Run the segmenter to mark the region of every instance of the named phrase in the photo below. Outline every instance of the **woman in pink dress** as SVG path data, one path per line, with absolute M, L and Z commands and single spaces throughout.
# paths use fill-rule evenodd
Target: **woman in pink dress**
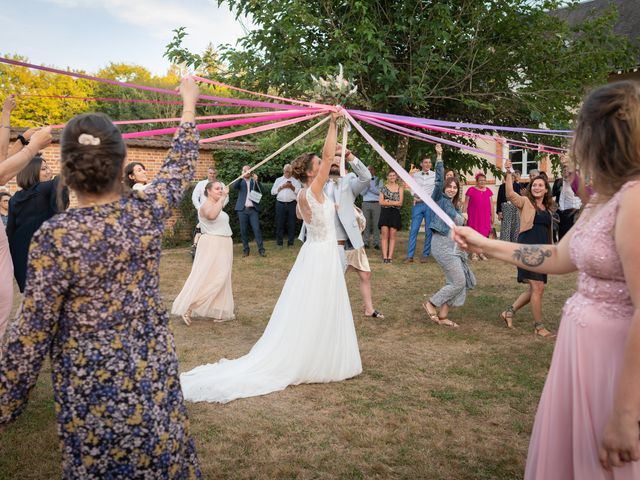
M 493 194 L 491 190 L 486 187 L 486 177 L 484 173 L 479 172 L 475 177 L 476 181 L 476 185 L 469 188 L 466 193 L 466 198 L 463 211 L 467 213 L 468 217 L 467 225 L 482 235 L 488 237 L 491 233 L 493 222 L 493 211 L 491 201 Z M 485 260 L 487 259 L 484 254 L 480 254 L 480 259 Z M 471 259 L 477 260 L 478 256 L 473 254 Z
M 601 480 L 627 480 L 640 478 L 640 326 L 640 219 L 636 208 L 640 201 L 640 85 L 627 81 L 609 84 L 596 90 L 586 98 L 579 114 L 572 147 L 572 156 L 584 175 L 592 179 L 595 193 L 576 224 L 557 245 L 527 245 L 489 240 L 471 229 L 462 227 L 455 230 L 454 237 L 461 247 L 476 252 L 483 252 L 526 269 L 541 273 L 560 274 L 579 271 L 577 292 L 566 302 L 550 369 L 542 394 L 531 437 L 525 475 L 526 480 L 555 480 L 578 479 Z
M 32 130 L 24 133 L 30 144 L 23 146 L 19 143 L 9 151 L 10 135 L 10 115 L 16 104 L 13 96 L 9 96 L 4 102 L 0 121 L 0 185 L 4 185 L 28 164 L 36 153 L 50 144 L 52 138 L 50 127 L 36 131 Z M 10 253 L 8 241 L 4 227 L 0 226 L 0 339 L 3 335 L 7 326 L 12 307 L 13 297 L 13 265 Z

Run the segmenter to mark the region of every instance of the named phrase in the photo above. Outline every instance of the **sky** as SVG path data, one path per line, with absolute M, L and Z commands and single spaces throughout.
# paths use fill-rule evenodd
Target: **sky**
M 165 75 L 170 63 L 163 57 L 165 47 L 173 37 L 173 29 L 185 25 L 188 35 L 182 43 L 194 53 L 201 53 L 210 42 L 215 46 L 222 44 L 234 44 L 251 26 L 249 21 L 240 22 L 224 5 L 219 8 L 216 0 L 0 0 L 0 55 L 19 54 L 28 57 L 30 63 L 41 64 L 62 68 L 83 69 L 92 74 L 112 62 L 141 65 L 157 75 Z

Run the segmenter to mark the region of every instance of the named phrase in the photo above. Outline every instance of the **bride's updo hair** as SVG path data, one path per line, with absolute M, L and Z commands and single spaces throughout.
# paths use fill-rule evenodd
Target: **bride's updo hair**
M 65 183 L 73 189 L 82 192 L 99 194 L 111 191 L 121 181 L 123 163 L 126 156 L 126 148 L 120 132 L 107 115 L 100 113 L 90 113 L 76 116 L 67 123 L 62 133 L 61 140 L 61 172 Z
M 317 155 L 314 153 L 304 153 L 297 157 L 291 164 L 293 177 L 300 181 L 303 184 L 307 182 L 308 178 L 308 173 L 312 168 L 313 160 Z

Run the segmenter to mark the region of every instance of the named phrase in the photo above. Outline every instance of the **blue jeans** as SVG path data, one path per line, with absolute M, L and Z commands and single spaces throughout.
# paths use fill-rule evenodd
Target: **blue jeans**
M 243 252 L 248 253 L 250 252 L 248 237 L 248 227 L 251 226 L 258 248 L 259 252 L 264 252 L 263 240 L 262 238 L 259 220 L 259 212 L 254 208 L 245 208 L 241 211 L 237 211 L 240 225 L 241 238 L 243 245 Z
M 417 238 L 420 226 L 423 220 L 425 221 L 425 239 L 422 254 L 423 257 L 429 256 L 430 252 L 432 233 L 431 229 L 429 227 L 433 214 L 432 210 L 424 203 L 420 202 L 413 206 L 410 232 L 407 258 L 413 258 L 414 256 L 417 244 Z

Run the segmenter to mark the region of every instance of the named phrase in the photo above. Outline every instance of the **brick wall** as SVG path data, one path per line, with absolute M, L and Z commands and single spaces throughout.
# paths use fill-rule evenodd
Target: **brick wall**
M 130 162 L 138 162 L 143 163 L 151 180 L 159 170 L 170 147 L 171 139 L 165 138 L 163 139 L 133 139 L 125 140 L 127 147 L 127 155 L 124 165 Z M 195 179 L 200 180 L 207 176 L 207 170 L 210 166 L 215 165 L 215 151 L 234 149 L 246 151 L 256 151 L 255 144 L 243 142 L 217 142 L 200 145 L 200 156 L 196 166 Z M 42 151 L 43 156 L 56 176 L 60 170 L 60 153 L 59 138 L 60 132 L 55 132 L 52 144 Z M 11 194 L 15 193 L 18 188 L 13 178 L 6 186 Z M 23 133 L 25 129 L 12 129 L 11 134 L 12 141 L 17 140 L 17 135 Z M 175 214 L 166 222 L 167 228 L 172 228 L 177 219 Z M 71 194 L 71 206 L 75 205 L 75 198 Z

